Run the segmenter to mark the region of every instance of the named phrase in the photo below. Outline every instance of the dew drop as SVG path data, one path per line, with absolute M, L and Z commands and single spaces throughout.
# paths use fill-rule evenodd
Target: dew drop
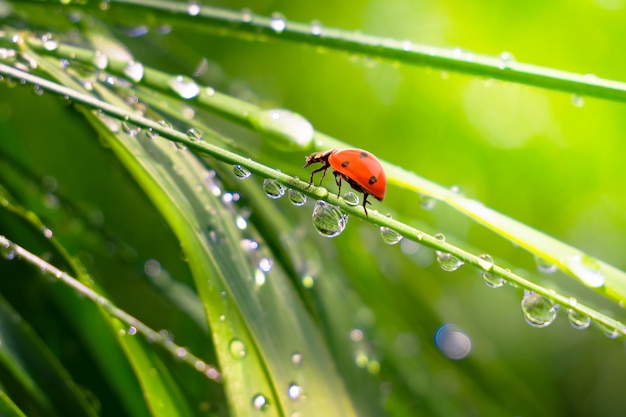
M 302 387 L 296 384 L 290 384 L 288 388 L 287 392 L 290 399 L 295 401 L 297 400 L 301 397 L 302 391 Z
M 266 281 L 266 277 L 265 273 L 261 270 L 260 269 L 256 269 L 254 275 L 254 283 L 259 287 L 264 285 Z
M 263 183 L 263 189 L 267 196 L 272 199 L 278 199 L 284 196 L 285 192 L 285 187 L 276 180 L 272 179 L 266 178 Z
M 243 8 L 241 11 L 241 21 L 244 23 L 251 23 L 252 21 L 253 15 L 250 9 L 248 8 Z
M 343 196 L 344 201 L 349 205 L 351 206 L 355 206 L 359 205 L 359 197 L 354 193 L 350 191 L 351 192 L 346 192 Z
M 236 177 L 240 179 L 245 179 L 250 177 L 251 176 L 251 172 L 242 166 L 238 164 L 233 166 L 233 172 Z
M 286 26 L 286 21 L 284 17 L 281 13 L 277 12 L 273 12 L 271 16 L 270 23 L 270 27 L 277 33 L 281 33 L 285 30 Z
M 525 290 L 523 299 L 521 305 L 523 315 L 528 324 L 534 327 L 543 328 L 548 326 L 553 323 L 557 316 L 558 308 L 559 306 L 549 299 L 532 291 Z
M 45 238 L 51 238 L 53 235 L 53 233 L 51 229 L 47 227 L 44 227 L 42 231 L 43 234 Z
M 106 69 L 108 66 L 108 56 L 100 51 L 96 51 L 94 54 L 93 63 L 96 68 L 102 70 Z
M 266 397 L 261 394 L 258 394 L 253 397 L 252 402 L 253 407 L 257 410 L 262 411 L 266 411 L 269 407 L 269 403 Z
M 149 128 L 143 131 L 146 137 L 150 139 L 154 139 L 158 137 L 159 136 L 158 132 L 155 131 L 151 128 Z
M 394 245 L 400 242 L 403 238 L 403 236 L 397 232 L 389 228 L 384 226 L 380 226 L 380 228 L 379 228 L 383 242 L 389 245 Z M 387 217 L 392 217 L 388 215 L 387 215 Z
M 176 352 L 176 354 L 177 358 L 181 359 L 187 356 L 188 352 L 186 348 L 184 347 L 178 347 L 175 352 Z
M 303 357 L 302 353 L 296 352 L 291 355 L 291 361 L 294 366 L 298 366 L 298 367 L 302 365 Z
M 187 9 L 187 13 L 191 16 L 196 16 L 200 13 L 201 9 L 200 5 L 196 2 L 194 1 L 190 1 L 188 4 Z
M 132 81 L 137 83 L 141 81 L 144 75 L 144 67 L 141 63 L 130 61 L 126 66 L 123 71 L 124 75 L 125 75 Z
M 564 264 L 570 271 L 573 274 L 589 287 L 595 288 L 602 287 L 605 283 L 605 277 L 601 269 L 600 263 L 595 259 L 587 255 L 579 254 L 575 254 L 565 259 Z
M 262 258 L 259 263 L 258 266 L 261 271 L 265 273 L 269 273 L 272 269 L 272 263 L 271 259 L 267 258 Z
M 459 269 L 464 263 L 464 262 L 451 254 L 446 252 L 436 251 L 436 259 L 441 269 L 447 272 L 453 272 Z
M 504 51 L 499 56 L 499 62 L 498 67 L 501 69 L 505 69 L 509 67 L 511 63 L 515 61 L 514 57 L 513 56 L 510 52 Z
M 590 325 L 592 321 L 590 317 L 580 313 L 572 309 L 568 309 L 568 319 L 572 327 L 576 329 L 587 329 Z
M 316 20 L 311 21 L 310 32 L 313 36 L 321 36 L 323 31 L 322 26 L 320 22 Z
M 347 224 L 347 215 L 345 215 L 340 211 L 338 207 L 329 204 L 323 201 L 318 201 L 315 206 L 312 215 L 313 226 L 321 236 L 330 238 L 335 237 L 342 233 Z
M 436 199 L 433 198 L 429 196 L 422 194 L 420 196 L 420 205 L 422 209 L 427 210 L 431 210 L 435 207 L 436 203 Z
M 121 124 L 122 130 L 128 135 L 132 137 L 136 136 L 140 133 L 141 129 L 141 128 L 128 122 L 128 121 L 124 120 Z
M 491 288 L 499 288 L 503 286 L 505 282 L 504 278 L 498 276 L 489 271 L 493 270 L 494 263 L 493 258 L 487 254 L 482 254 L 477 258 L 479 258 L 478 262 L 481 269 L 480 272 L 485 284 L 486 285 Z
M 470 354 L 472 347 L 472 342 L 468 335 L 458 329 L 455 325 L 447 323 L 439 327 L 436 332 L 434 337 L 436 345 L 445 357 L 454 360 L 459 360 L 465 358 Z
M 312 143 L 314 136 L 314 130 L 312 124 L 304 117 L 296 113 L 283 109 L 268 109 L 252 112 L 249 116 L 249 120 L 254 128 L 262 134 L 266 135 L 268 139 L 273 139 L 271 143 L 278 148 L 287 150 L 302 149 L 308 148 Z
M 243 216 L 237 216 L 235 222 L 236 225 L 239 230 L 245 230 L 247 227 L 248 226 L 247 221 Z
M 133 336 L 137 334 L 137 328 L 134 326 L 129 326 L 128 331 L 127 329 L 127 334 L 131 336 Z
M 181 75 L 179 75 L 170 80 L 169 85 L 172 90 L 178 94 L 181 98 L 186 99 L 190 99 L 197 96 L 200 92 L 200 87 L 194 80 L 189 77 Z
M 557 268 L 557 266 L 547 261 L 542 258 L 536 256 L 535 259 L 536 264 L 538 271 L 546 274 L 550 274 L 556 272 Z
M 620 333 L 619 329 L 610 326 L 604 325 L 600 325 L 601 328 L 605 336 L 610 339 L 615 339 L 620 336 L 621 333 Z
M 291 203 L 295 206 L 303 206 L 307 201 L 307 196 L 302 193 L 298 191 L 293 189 L 289 189 L 288 192 L 288 197 Z
M 59 45 L 59 42 L 54 38 L 52 34 L 49 33 L 42 36 L 41 35 L 41 39 L 44 49 L 48 51 L 53 51 L 57 49 Z
M 585 103 L 584 99 L 581 95 L 577 94 L 573 94 L 571 97 L 571 102 L 574 107 L 578 107 L 579 108 L 583 107 Z
M 199 129 L 195 128 L 189 128 L 186 133 L 187 137 L 192 141 L 198 141 L 202 139 L 202 133 Z
M 244 358 L 247 354 L 246 346 L 244 342 L 238 339 L 235 338 L 230 341 L 229 346 L 229 351 L 232 357 L 236 359 L 240 359 Z
M 16 250 L 15 245 L 11 242 L 7 241 L 0 245 L 0 251 L 2 255 L 2 257 L 8 260 L 12 260 L 15 259 L 16 255 Z

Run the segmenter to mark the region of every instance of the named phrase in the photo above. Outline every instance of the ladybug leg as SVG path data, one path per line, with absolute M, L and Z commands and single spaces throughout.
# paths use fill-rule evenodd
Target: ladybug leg
M 321 185 L 322 182 L 325 176 L 327 169 L 328 171 L 329 166 L 325 165 L 313 171 L 312 171 L 310 175 L 309 187 L 313 184 L 314 176 L 317 172 L 323 171 L 322 176 L 319 183 Z
M 369 193 L 365 192 L 363 192 L 364 196 L 363 201 L 362 207 L 363 206 L 365 212 L 366 218 L 368 218 L 368 214 L 366 206 L 366 204 L 371 204 L 367 199 L 369 195 Z
M 341 189 L 342 183 L 342 181 L 341 174 L 340 174 L 336 171 L 334 171 L 335 179 L 336 183 L 338 187 L 338 191 L 337 195 L 339 198 Z

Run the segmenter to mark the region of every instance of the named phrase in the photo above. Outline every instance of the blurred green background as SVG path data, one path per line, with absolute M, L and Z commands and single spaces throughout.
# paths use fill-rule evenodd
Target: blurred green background
M 114 32 L 141 63 L 173 73 L 191 74 L 204 57 L 209 69 L 198 79 L 220 91 L 266 107 L 285 107 L 305 116 L 317 129 L 445 186 L 458 186 L 463 194 L 622 269 L 626 269 L 626 222 L 624 104 L 386 61 L 282 41 L 245 40 L 175 27 L 166 35 L 154 29 L 142 37 L 127 37 L 127 30 L 113 27 Z M 380 381 L 381 397 L 390 415 L 426 415 L 420 388 L 426 386 L 448 401 L 466 405 L 467 415 L 491 415 L 482 402 L 497 402 L 508 415 L 542 415 L 619 416 L 624 411 L 623 377 L 626 373 L 624 341 L 607 339 L 596 327 L 583 332 L 571 328 L 563 310 L 554 324 L 544 330 L 527 326 L 520 312 L 521 291 L 507 286 L 496 291 L 485 286 L 477 272 L 467 266 L 452 274 L 441 271 L 431 250 L 404 243 L 386 246 L 373 225 L 352 218 L 344 234 L 333 240 L 317 237 L 310 223 L 311 203 L 296 209 L 285 200 L 274 202 L 283 215 L 293 217 L 298 226 L 293 232 L 317 245 L 320 258 L 314 277 L 318 283 L 328 276 L 339 280 L 361 307 L 348 320 L 365 333 L 382 369 L 367 376 Z M 146 285 L 142 263 L 154 257 L 177 281 L 192 283 L 172 234 L 120 163 L 103 148 L 93 130 L 55 96 L 36 97 L 25 89 L 0 87 L 0 150 L 40 176 L 54 177 L 60 191 L 114 235 L 117 249 L 107 254 L 100 243 L 78 249 L 120 306 L 156 327 L 184 334 L 176 312 Z M 375 0 L 366 2 L 215 1 L 210 4 L 238 10 L 246 6 L 262 16 L 278 11 L 294 22 L 320 21 L 322 25 L 489 55 L 510 52 L 517 61 L 625 81 L 626 58 L 620 53 L 626 34 L 626 4 L 620 0 L 525 2 Z M 430 233 L 444 232 L 450 241 L 475 253 L 487 253 L 529 279 L 589 303 L 623 320 L 625 312 L 559 273 L 543 274 L 537 270 L 533 256 L 443 205 L 423 211 L 417 195 L 391 186 L 383 203 L 374 202 L 373 207 Z M 257 135 L 207 114 L 213 126 L 242 144 L 254 159 L 305 179 L 310 172 L 301 168 L 305 154 L 274 150 Z M 454 362 L 435 351 L 434 332 L 445 323 L 453 323 L 472 339 L 472 352 L 467 358 Z M 26 284 L 0 283 L 5 298 L 19 299 L 47 284 L 36 278 Z M 9 235 L 19 228 L 7 217 L 0 217 L 0 234 Z M 37 19 L 40 30 L 64 20 L 53 7 L 50 20 Z M 184 340 L 191 348 L 208 343 L 204 336 Z M 413 401 L 393 402 L 394 394 L 406 391 Z M 339 294 L 325 303 L 342 303 L 347 294 Z M 398 379 L 393 373 L 404 366 L 411 370 Z M 224 178 L 227 188 L 236 191 L 236 183 Z M 1 262 L 0 276 L 13 266 Z M 309 291 L 315 300 L 317 283 Z M 331 179 L 324 184 L 334 191 Z

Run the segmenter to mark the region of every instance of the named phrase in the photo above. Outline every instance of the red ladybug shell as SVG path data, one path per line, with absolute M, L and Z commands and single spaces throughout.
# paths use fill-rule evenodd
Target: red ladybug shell
M 359 149 L 351 149 L 340 149 L 333 152 L 328 156 L 328 162 L 333 169 L 353 181 L 370 194 L 380 201 L 382 201 L 386 192 L 386 176 L 381 164 L 378 159 L 369 152 Z

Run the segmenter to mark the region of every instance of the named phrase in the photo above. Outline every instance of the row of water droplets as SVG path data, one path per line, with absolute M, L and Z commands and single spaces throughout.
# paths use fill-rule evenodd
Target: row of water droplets
M 556 319 L 559 305 L 549 298 L 531 291 L 526 291 L 521 304 L 523 316 L 529 325 L 536 327 L 547 327 Z M 313 211 L 313 225 L 320 235 L 327 237 L 336 237 L 346 228 L 348 216 L 341 212 L 339 208 L 323 201 L 317 201 Z M 604 276 L 597 261 L 593 258 L 575 254 L 566 264 L 577 276 L 585 281 L 590 287 L 599 287 L 604 285 Z M 490 255 L 482 254 L 478 256 L 478 265 L 481 277 L 489 288 L 500 288 L 507 282 L 504 278 L 492 272 L 494 261 Z M 464 262 L 452 254 L 442 251 L 436 250 L 436 260 L 443 271 L 454 272 L 463 266 Z M 571 308 L 577 306 L 577 301 L 572 298 L 568 310 L 568 318 L 572 326 L 577 329 L 585 329 L 589 327 L 592 321 L 590 317 L 582 314 Z M 268 196 L 273 199 L 281 198 L 285 193 L 285 187 L 277 181 L 272 179 L 265 179 L 263 185 L 264 190 Z M 402 235 L 387 227 L 381 226 L 380 230 L 383 241 L 388 244 L 396 244 L 402 240 Z M 288 193 L 290 201 L 297 206 L 303 205 L 306 201 L 306 197 L 298 191 L 289 189 Z M 556 265 L 545 262 L 540 258 L 536 258 L 538 270 L 544 273 L 554 273 L 557 269 Z M 626 329 L 607 328 L 603 326 L 604 333 L 609 337 L 616 337 L 623 333 Z M 235 175 L 240 178 L 247 178 L 251 173 L 241 166 L 237 164 L 234 168 Z M 428 210 L 434 208 L 435 200 L 425 196 L 421 198 L 421 206 Z M 343 196 L 347 203 L 353 205 L 358 205 L 358 197 L 350 192 Z M 438 233 L 435 238 L 445 243 L 445 235 Z M 454 186 L 452 192 L 458 192 L 458 188 Z

